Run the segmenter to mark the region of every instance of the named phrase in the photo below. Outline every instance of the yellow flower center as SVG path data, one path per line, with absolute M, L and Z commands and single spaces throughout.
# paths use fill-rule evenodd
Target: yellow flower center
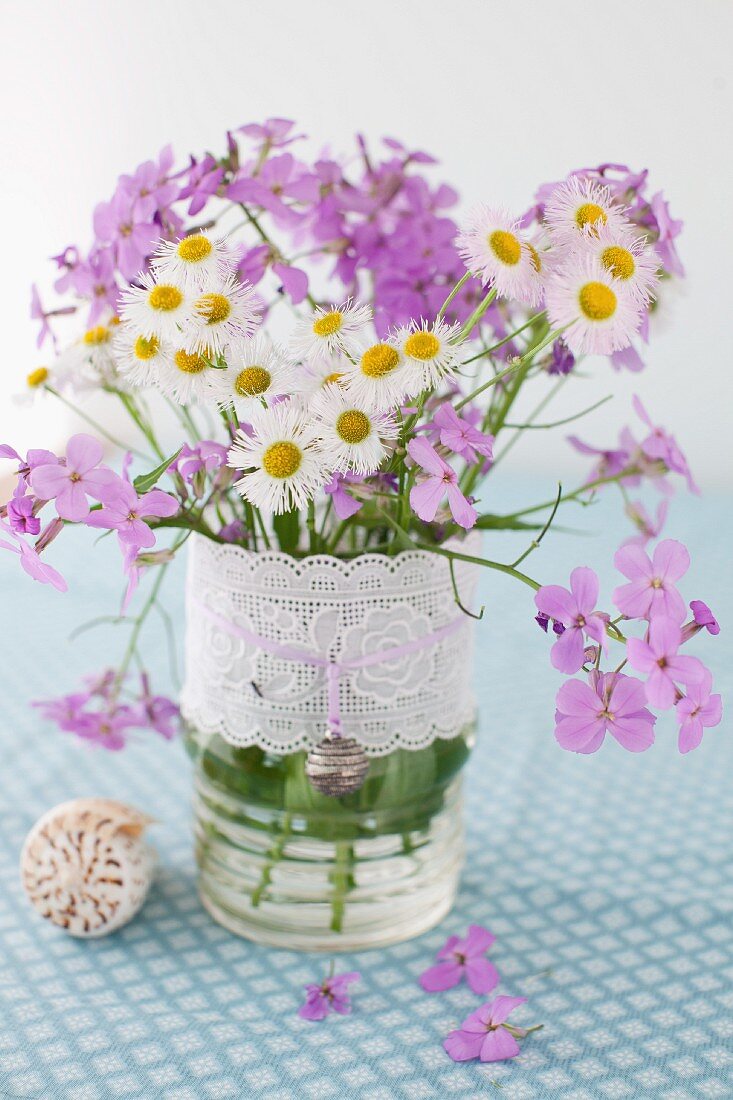
M 315 335 L 322 337 L 333 335 L 341 329 L 343 318 L 341 311 L 332 311 L 323 314 L 316 319 L 313 324 L 313 331 Z
M 400 360 L 398 352 L 391 346 L 383 343 L 379 343 L 367 349 L 362 355 L 360 367 L 363 374 L 371 378 L 381 378 L 389 374 L 398 367 Z
M 341 439 L 348 444 L 358 444 L 364 441 L 371 433 L 372 427 L 368 416 L 362 410 L 350 409 L 340 414 L 336 422 L 336 430 Z
M 147 361 L 154 358 L 157 354 L 159 349 L 159 341 L 154 337 L 147 338 L 143 336 L 139 336 L 136 340 L 134 346 L 134 354 L 136 358 L 143 361 Z
M 31 388 L 36 388 L 42 385 L 46 381 L 49 376 L 49 370 L 45 367 L 38 367 L 27 375 L 26 381 L 28 386 Z
M 262 457 L 262 467 L 270 477 L 282 479 L 292 477 L 300 467 L 302 460 L 302 452 L 298 446 L 290 441 L 280 441 L 269 446 Z
M 228 318 L 231 312 L 231 304 L 229 299 L 225 295 L 217 293 L 210 293 L 202 296 L 197 300 L 196 305 L 197 310 L 209 326 L 210 325 L 222 323 Z
M 412 358 L 424 361 L 433 359 L 440 351 L 440 341 L 433 333 L 422 331 L 410 334 L 405 343 L 404 350 L 406 355 Z
M 252 365 L 240 371 L 235 380 L 233 388 L 236 394 L 243 397 L 257 396 L 265 392 L 270 385 L 272 377 L 269 371 L 260 366 Z
M 531 243 L 527 242 L 526 246 L 530 256 L 530 261 L 536 273 L 540 274 L 542 270 L 542 263 L 540 255 L 537 249 Z
M 197 263 L 207 258 L 212 253 L 212 245 L 208 238 L 201 234 L 195 234 L 180 241 L 176 250 L 179 257 L 184 261 L 188 263 Z
M 340 382 L 344 376 L 342 372 L 332 372 L 326 376 L 323 380 L 323 385 L 326 385 Z
M 585 317 L 593 321 L 601 321 L 609 319 L 615 312 L 617 304 L 616 294 L 604 283 L 593 281 L 582 286 L 578 297 L 580 308 Z
M 607 221 L 607 216 L 602 207 L 595 203 L 591 202 L 583 203 L 576 211 L 575 216 L 576 225 L 579 229 L 583 229 L 588 225 L 594 226 L 598 224 L 605 224 Z
M 491 249 L 500 262 L 509 266 L 514 266 L 519 263 L 521 256 L 521 243 L 514 233 L 503 230 L 495 230 L 488 236 L 488 242 Z
M 180 349 L 175 352 L 174 359 L 175 365 L 181 372 L 189 374 L 197 374 L 202 372 L 207 369 L 208 365 L 206 358 L 201 352 L 189 352 L 183 349 Z
M 89 346 L 98 346 L 106 343 L 109 338 L 109 331 L 107 327 L 103 326 L 97 326 L 86 332 L 83 338 L 83 342 Z
M 609 246 L 602 251 L 601 258 L 602 264 L 612 275 L 619 279 L 626 280 L 632 277 L 636 268 L 634 258 L 631 252 L 620 246 Z
M 148 302 L 151 308 L 163 312 L 170 312 L 179 308 L 183 301 L 183 294 L 179 288 L 171 285 L 159 284 L 152 289 L 148 296 Z

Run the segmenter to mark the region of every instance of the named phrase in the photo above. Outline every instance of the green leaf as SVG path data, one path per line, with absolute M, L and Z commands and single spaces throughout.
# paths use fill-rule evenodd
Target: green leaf
M 487 514 L 479 516 L 475 526 L 477 529 L 495 529 L 518 530 L 525 530 L 529 531 L 542 529 L 543 524 L 537 523 L 529 523 L 511 516 L 504 516 L 498 515 Z
M 166 471 L 173 461 L 177 458 L 183 447 L 179 447 L 171 456 L 165 459 L 153 470 L 146 474 L 139 475 L 134 479 L 133 484 L 136 491 L 141 495 L 147 492 L 155 486 L 158 480 Z
M 281 551 L 285 553 L 293 553 L 297 550 L 300 533 L 300 516 L 298 510 L 293 510 L 273 517 L 273 526 Z

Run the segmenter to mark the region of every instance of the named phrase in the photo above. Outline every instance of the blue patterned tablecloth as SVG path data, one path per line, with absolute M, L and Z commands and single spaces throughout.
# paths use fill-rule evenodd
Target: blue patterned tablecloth
M 26 580 L 9 554 L 2 554 L 2 665 L 0 875 L 0 1096 L 57 1100 L 392 1099 L 504 1096 L 509 1100 L 585 1100 L 733 1098 L 733 800 L 731 793 L 733 746 L 728 719 L 687 759 L 677 755 L 673 720 L 659 721 L 657 747 L 636 757 L 609 743 L 591 759 L 560 751 L 552 736 L 553 695 L 560 681 L 546 660 L 548 642 L 532 621 L 531 594 L 495 573 L 484 575 L 485 620 L 479 627 L 477 683 L 481 708 L 481 736 L 468 776 L 468 861 L 457 906 L 440 927 L 410 943 L 342 958 L 343 968 L 362 971 L 352 1016 L 310 1023 L 296 1017 L 303 984 L 324 974 L 323 958 L 257 947 L 212 924 L 196 898 L 189 818 L 189 767 L 181 746 L 150 738 L 117 755 L 90 750 L 41 723 L 28 700 L 71 690 L 83 673 L 100 668 L 123 643 L 125 627 L 105 628 L 68 641 L 73 626 L 115 606 L 120 585 L 116 549 L 109 539 L 90 556 L 86 538 L 71 531 L 50 558 L 67 574 L 72 592 L 64 597 Z M 17 873 L 18 850 L 30 825 L 46 808 L 74 796 L 103 794 L 132 802 L 160 819 L 152 835 L 160 854 L 160 871 L 142 915 L 116 935 L 92 943 L 74 940 L 35 917 L 22 896 Z M 423 994 L 416 980 L 448 933 L 463 931 L 471 921 L 488 925 L 499 937 L 491 955 L 504 978 L 501 991 L 530 997 L 517 1022 L 544 1022 L 544 1030 L 526 1039 L 520 1059 L 499 1065 L 453 1064 L 441 1048 L 442 1037 L 480 1002 L 464 985 L 443 995 Z M 698 652 L 714 667 L 719 689 L 731 700 L 733 596 L 730 580 L 731 499 L 677 500 L 669 530 L 690 543 L 695 562 L 684 591 L 715 606 L 724 624 L 720 639 L 702 638 Z M 571 564 L 592 563 L 611 584 L 610 555 L 618 534 L 577 538 L 555 534 L 525 563 L 541 580 L 565 582 Z M 620 528 L 615 502 L 565 517 L 595 530 Z M 156 626 L 150 637 L 150 665 L 163 685 L 169 673 L 164 638 Z M 507 561 L 516 541 L 492 535 L 486 551 Z M 181 624 L 179 575 L 165 583 L 175 622 Z M 516 484 L 514 500 L 529 500 L 529 486 Z

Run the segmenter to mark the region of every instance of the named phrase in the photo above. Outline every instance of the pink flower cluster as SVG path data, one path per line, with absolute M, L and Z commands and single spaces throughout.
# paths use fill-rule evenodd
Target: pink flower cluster
M 628 751 L 639 752 L 653 745 L 656 719 L 649 706 L 659 711 L 674 709 L 679 729 L 678 746 L 683 754 L 700 745 L 705 728 L 718 725 L 722 715 L 721 696 L 712 692 L 712 675 L 697 657 L 680 652 L 682 646 L 704 629 L 715 636 L 720 629 L 709 607 L 698 599 L 689 605 L 693 616 L 686 622 L 686 604 L 676 585 L 690 567 L 689 553 L 682 543 L 669 539 L 659 542 L 650 557 L 640 544 L 632 542 L 618 549 L 614 559 L 615 566 L 628 582 L 615 588 L 612 598 L 619 615 L 612 619 L 608 612 L 598 610 L 599 580 L 592 568 L 578 567 L 571 573 L 569 590 L 557 585 L 545 585 L 536 592 L 535 602 L 545 628 L 551 619 L 558 635 L 549 654 L 554 668 L 571 676 L 585 668 L 588 680 L 572 679 L 563 684 L 557 695 L 555 736 L 562 747 L 580 753 L 593 753 L 601 746 L 608 732 Z M 625 655 L 615 669 L 601 672 L 601 660 L 614 640 L 625 647 Z M 627 636 L 629 623 L 643 626 L 643 636 Z M 643 678 L 626 675 L 621 671 L 627 664 Z

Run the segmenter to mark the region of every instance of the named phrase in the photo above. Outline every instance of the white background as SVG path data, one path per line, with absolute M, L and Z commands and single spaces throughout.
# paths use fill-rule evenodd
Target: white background
M 612 391 L 615 399 L 582 424 L 582 436 L 610 443 L 623 422 L 632 420 L 628 395 L 639 391 L 656 420 L 676 432 L 702 485 L 733 485 L 730 346 L 733 179 L 730 126 L 733 7 L 727 0 L 623 0 L 602 4 L 579 0 L 499 3 L 494 0 L 371 0 L 367 3 L 295 0 L 251 4 L 243 0 L 149 0 L 10 3 L 5 0 L 0 65 L 2 86 L 2 356 L 0 438 L 21 445 L 61 444 L 71 425 L 55 406 L 19 411 L 9 400 L 28 370 L 42 362 L 35 349 L 35 328 L 28 319 L 29 284 L 35 279 L 47 294 L 53 272 L 45 258 L 72 242 L 89 247 L 93 206 L 112 195 L 117 177 L 172 141 L 179 156 L 224 148 L 224 129 L 271 116 L 291 117 L 320 143 L 345 152 L 357 128 L 375 142 L 385 132 L 441 157 L 440 177 L 457 185 L 465 208 L 480 199 L 504 203 L 521 213 L 540 182 L 559 178 L 572 168 L 612 160 L 650 169 L 653 189 L 663 188 L 675 215 L 687 221 L 679 246 L 688 276 L 647 356 L 648 368 L 641 376 L 615 375 L 599 360 L 591 380 L 569 386 L 550 412 L 553 419 L 573 412 Z M 560 433 L 534 432 L 513 454 L 514 467 L 560 476 L 581 468 Z

